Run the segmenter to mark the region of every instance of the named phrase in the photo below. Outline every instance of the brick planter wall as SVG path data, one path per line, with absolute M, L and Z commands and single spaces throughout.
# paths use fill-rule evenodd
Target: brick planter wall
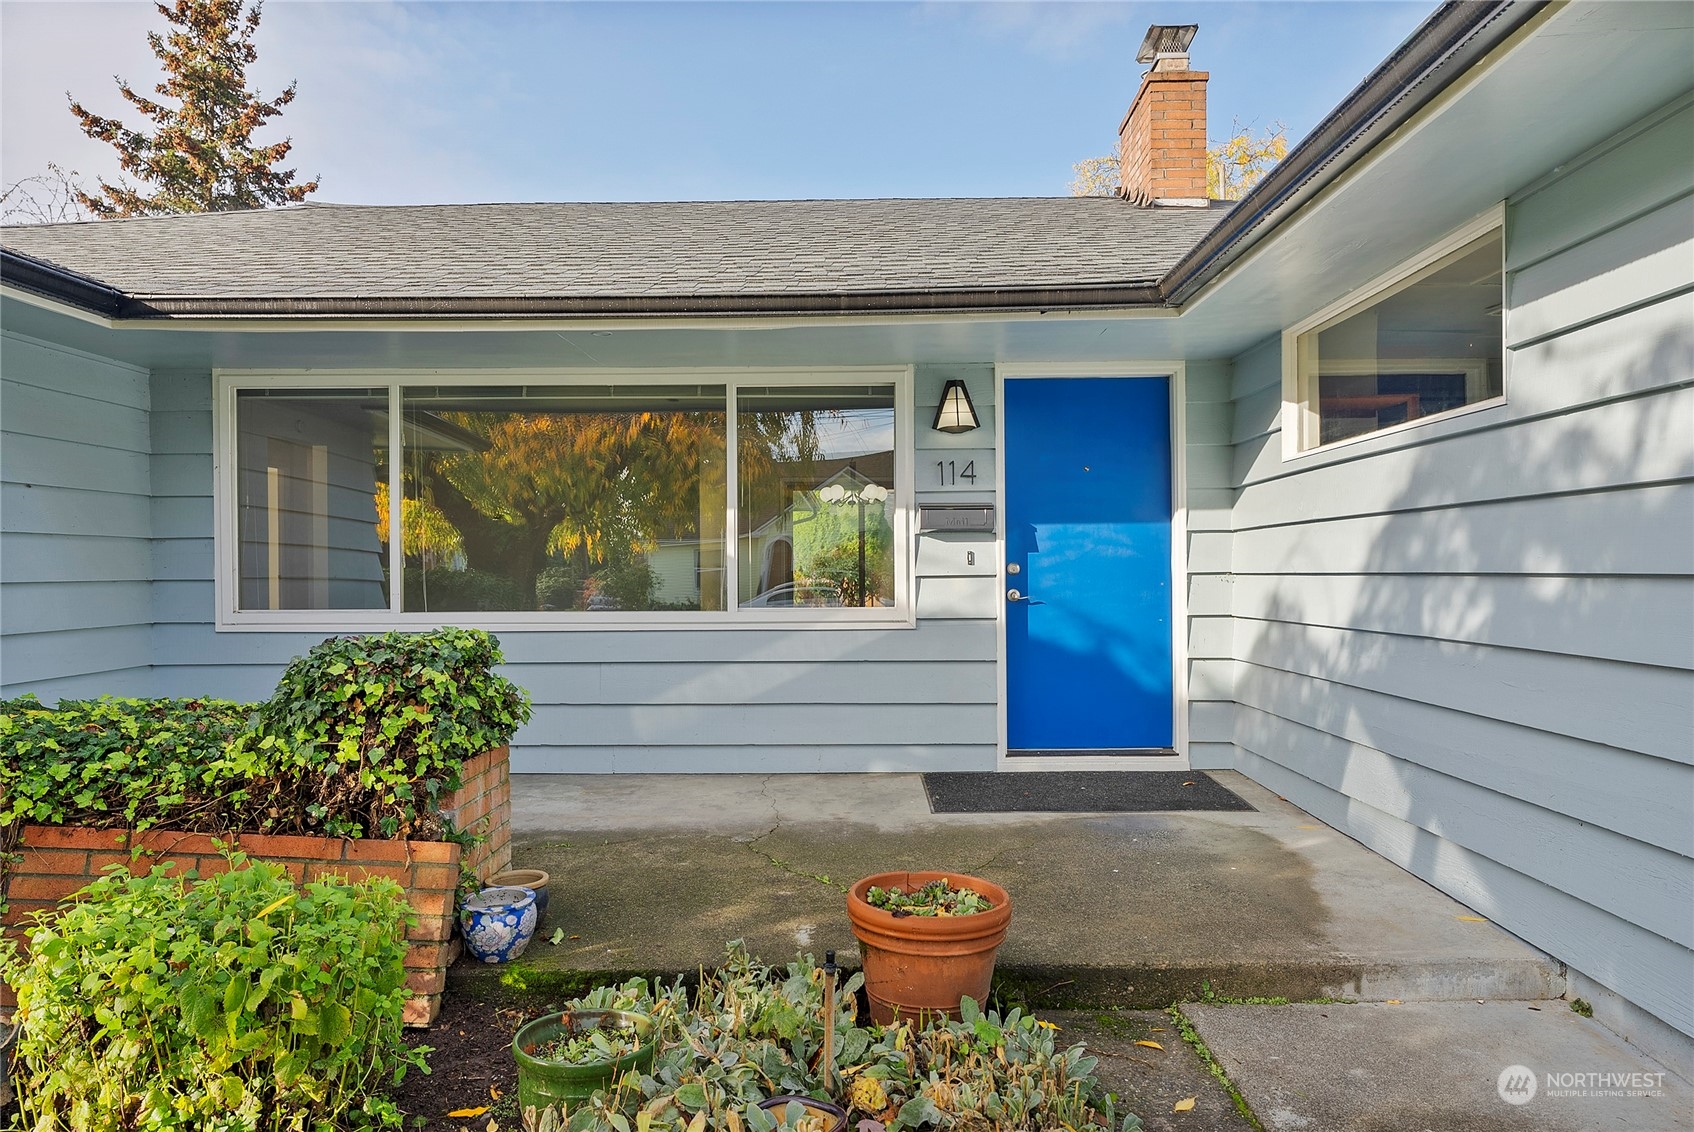
M 482 882 L 511 867 L 509 764 L 508 747 L 501 747 L 466 761 L 461 768 L 461 787 L 442 802 L 441 810 L 462 830 L 484 837 L 484 841 L 470 850 L 464 861 Z
M 446 969 L 457 956 L 461 942 L 452 933 L 461 861 L 461 846 L 451 842 L 326 838 L 248 833 L 218 837 L 254 858 L 282 864 L 298 883 L 333 875 L 353 880 L 379 875 L 400 883 L 417 921 L 408 931 L 407 983 L 412 993 L 404 1017 L 409 1026 L 428 1026 L 439 1012 Z M 7 936 L 22 940 L 22 926 L 88 884 L 112 864 L 143 872 L 162 862 L 177 872 L 196 869 L 204 876 L 228 867 L 209 835 L 155 829 L 133 834 L 125 830 L 26 825 L 19 851 L 22 857 L 6 874 L 4 889 L 9 906 L 0 924 Z M 461 789 L 447 798 L 442 810 L 455 814 L 459 827 L 488 837 L 464 860 L 482 881 L 511 865 L 507 748 L 499 748 L 464 763 Z M 0 983 L 0 1005 L 13 1005 L 10 989 Z

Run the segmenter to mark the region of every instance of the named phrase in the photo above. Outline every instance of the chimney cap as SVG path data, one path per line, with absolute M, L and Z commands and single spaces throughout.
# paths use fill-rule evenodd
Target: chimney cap
M 1151 25 L 1135 58 L 1138 63 L 1153 63 L 1161 56 L 1186 55 L 1198 29 L 1198 25 Z

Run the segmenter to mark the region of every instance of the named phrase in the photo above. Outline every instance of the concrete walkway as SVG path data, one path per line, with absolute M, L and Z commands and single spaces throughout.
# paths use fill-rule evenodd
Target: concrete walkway
M 510 969 L 459 963 L 449 978 L 484 994 L 502 984 L 557 999 L 623 974 L 677 974 L 715 963 L 731 938 L 769 961 L 832 948 L 847 966 L 858 962 L 844 907 L 845 886 L 872 871 L 930 867 L 982 875 L 1005 886 L 1014 896 L 1014 920 L 997 962 L 996 989 L 1004 1000 L 1036 1006 L 1102 1054 L 1101 1074 L 1155 1129 L 1250 1130 L 1230 1088 L 1266 1131 L 1536 1128 L 1554 1131 L 1690 1129 L 1691 1087 L 1598 1025 L 1569 1012 L 1561 965 L 1390 863 L 1237 774 L 1214 775 L 1256 807 L 1256 812 L 1101 815 L 931 815 L 918 775 L 792 776 L 514 776 L 514 863 L 551 872 L 551 908 L 540 937 Z M 1505 1059 L 1540 1073 L 1625 1071 L 1661 1074 L 1657 1097 L 1551 1095 L 1511 1106 L 1495 1090 Z M 1282 1006 L 1230 1002 L 1256 996 L 1296 1000 Z M 1181 1001 L 1181 1021 L 1157 1010 Z

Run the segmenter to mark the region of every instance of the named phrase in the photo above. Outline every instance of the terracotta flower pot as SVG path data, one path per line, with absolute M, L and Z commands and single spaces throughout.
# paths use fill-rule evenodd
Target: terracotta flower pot
M 899 1019 L 918 1021 L 940 1013 L 957 1019 L 962 996 L 984 1004 L 989 992 L 997 948 L 1004 939 L 1012 914 L 1012 900 L 1004 888 L 983 879 L 957 873 L 900 871 L 868 876 L 852 886 L 846 900 L 852 929 L 859 942 L 866 988 L 873 1020 L 884 1025 Z M 971 889 L 991 901 L 989 911 L 954 917 L 898 916 L 869 904 L 864 897 L 871 886 L 909 891 L 940 878 L 955 887 Z

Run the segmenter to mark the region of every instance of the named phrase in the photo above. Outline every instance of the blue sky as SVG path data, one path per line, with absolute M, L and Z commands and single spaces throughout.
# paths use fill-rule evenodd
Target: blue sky
M 271 131 L 293 134 L 299 172 L 324 178 L 318 199 L 356 204 L 518 200 L 635 200 L 811 197 L 1062 195 L 1076 160 L 1107 152 L 1142 71 L 1133 54 L 1150 23 L 1199 23 L 1193 63 L 1210 72 L 1210 132 L 1223 137 L 1231 122 L 1286 123 L 1291 141 L 1301 137 L 1434 8 L 1432 2 L 1182 3 L 614 3 L 320 2 L 269 0 L 259 34 L 260 60 L 250 77 L 266 95 L 298 79 L 299 97 Z M 144 35 L 164 23 L 149 3 L 5 2 L 0 4 L 0 178 L 9 183 L 55 161 L 88 173 L 116 173 L 109 148 L 83 138 L 64 104 L 67 89 L 102 114 L 124 111 L 111 76 L 150 86 L 157 72 Z

